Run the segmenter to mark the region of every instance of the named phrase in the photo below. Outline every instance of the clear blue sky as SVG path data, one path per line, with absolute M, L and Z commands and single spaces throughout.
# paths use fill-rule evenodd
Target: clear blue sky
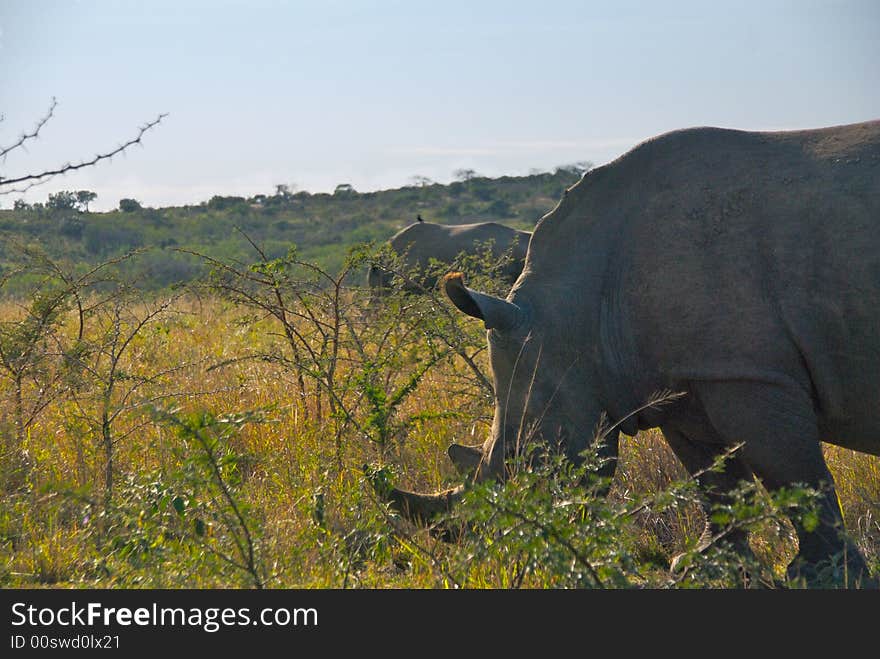
M 170 116 L 124 157 L 32 189 L 25 198 L 39 202 L 58 189 L 92 189 L 100 195 L 94 209 L 114 208 L 123 196 L 154 206 L 201 202 L 215 195 L 271 193 L 279 182 L 318 193 L 348 182 L 361 191 L 403 186 L 416 174 L 447 183 L 456 168 L 471 168 L 484 175 L 522 174 L 577 161 L 608 162 L 644 138 L 672 129 L 700 125 L 756 129 L 807 128 L 880 118 L 880 1 L 767 0 L 723 2 L 665 0 L 660 2 L 471 0 L 346 1 L 218 0 L 0 0 L 0 147 L 10 143 L 42 115 L 54 95 L 60 103 L 37 143 L 10 156 L 0 169 L 6 177 L 89 156 L 134 136 L 139 125 L 165 111 Z M 0 197 L 5 209 L 20 195 Z

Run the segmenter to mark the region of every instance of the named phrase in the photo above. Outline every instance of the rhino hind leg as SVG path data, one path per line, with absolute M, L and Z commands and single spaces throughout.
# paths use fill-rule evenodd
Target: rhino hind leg
M 864 559 L 853 542 L 845 536 L 842 512 L 839 505 L 833 479 L 822 454 L 817 421 L 811 398 L 807 392 L 794 386 L 788 387 L 753 381 L 703 382 L 698 389 L 698 396 L 713 427 L 730 447 L 743 443 L 741 451 L 742 458 L 768 490 L 804 485 L 821 492 L 818 525 L 807 529 L 799 520 L 793 520 L 799 543 L 798 554 L 788 570 L 790 577 L 803 578 L 808 586 L 877 587 L 876 580 L 871 578 Z M 836 571 L 829 568 L 842 559 L 842 569 Z

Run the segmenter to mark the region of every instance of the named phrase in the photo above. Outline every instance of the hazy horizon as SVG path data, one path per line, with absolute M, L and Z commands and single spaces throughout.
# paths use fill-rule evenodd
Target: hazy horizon
M 119 198 L 132 197 L 149 206 L 195 204 L 217 195 L 272 194 L 278 183 L 313 192 L 329 192 L 344 182 L 362 192 L 406 186 L 418 175 L 448 184 L 457 168 L 472 169 L 483 176 L 522 175 L 580 161 L 607 163 L 644 139 L 677 128 L 706 125 L 754 130 L 801 129 L 880 118 L 880 4 L 872 1 L 746 2 L 707 6 L 703 2 L 619 3 L 556 1 L 521 6 L 507 2 L 413 2 L 151 1 L 9 0 L 0 5 L 0 115 L 0 146 L 7 146 L 43 116 L 53 95 L 59 105 L 38 139 L 0 163 L 0 176 L 9 177 L 91 157 L 134 137 L 140 125 L 167 111 L 168 117 L 124 156 L 17 194 L 0 196 L 0 208 L 10 208 L 14 200 L 41 201 L 57 190 L 90 189 L 99 194 L 93 210 L 116 208 Z

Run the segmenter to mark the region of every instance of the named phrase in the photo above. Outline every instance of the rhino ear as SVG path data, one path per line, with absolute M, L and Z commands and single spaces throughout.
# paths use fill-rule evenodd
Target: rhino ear
M 454 272 L 444 276 L 443 283 L 446 294 L 457 308 L 466 314 L 484 321 L 486 329 L 497 329 L 503 331 L 512 329 L 519 324 L 521 317 L 521 309 L 515 304 L 499 298 L 474 291 L 465 286 L 462 273 Z

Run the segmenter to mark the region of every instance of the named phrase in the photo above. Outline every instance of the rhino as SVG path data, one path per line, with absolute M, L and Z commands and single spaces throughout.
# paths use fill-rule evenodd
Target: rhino
M 509 284 L 513 283 L 521 272 L 531 232 L 515 229 L 496 222 L 487 222 L 456 225 L 443 225 L 419 220 L 396 233 L 389 241 L 391 249 L 402 257 L 404 270 L 417 273 L 416 278 L 404 282 L 403 288 L 411 293 L 432 289 L 438 281 L 436 276 L 419 272 L 429 265 L 431 259 L 448 264 L 461 254 L 477 254 L 481 248 L 490 247 L 493 258 L 500 260 L 509 252 L 511 257 L 502 267 L 501 278 Z M 380 296 L 390 288 L 395 277 L 395 273 L 378 265 L 372 265 L 368 273 L 368 285 L 374 296 Z
M 603 416 L 612 424 L 598 450 L 608 459 L 605 474 L 613 475 L 620 431 L 631 436 L 641 429 L 659 428 L 675 455 L 700 484 L 707 506 L 727 500 L 736 485 L 756 478 L 770 491 L 802 483 L 821 492 L 818 527 L 795 524 L 800 551 L 787 570 L 814 583 L 820 564 L 844 550 L 849 584 L 877 586 L 856 546 L 842 535 L 842 514 L 820 441 L 880 456 L 880 121 L 808 130 L 758 133 L 704 126 L 672 132 L 645 141 L 611 163 L 588 172 L 534 228 L 523 271 L 504 300 L 468 288 L 461 273 L 447 274 L 442 286 L 455 307 L 485 324 L 496 394 L 492 430 L 482 447 L 451 446 L 449 456 L 478 480 L 502 478 L 526 427 L 533 439 L 579 463 Z M 394 488 L 391 503 L 413 519 L 424 521 L 451 508 L 464 491 L 462 486 L 430 495 Z M 659 390 L 683 394 L 665 406 L 641 408 Z M 722 472 L 706 471 L 722 454 L 731 454 Z M 745 537 L 731 537 L 745 552 Z M 706 534 L 717 531 L 708 520 Z

